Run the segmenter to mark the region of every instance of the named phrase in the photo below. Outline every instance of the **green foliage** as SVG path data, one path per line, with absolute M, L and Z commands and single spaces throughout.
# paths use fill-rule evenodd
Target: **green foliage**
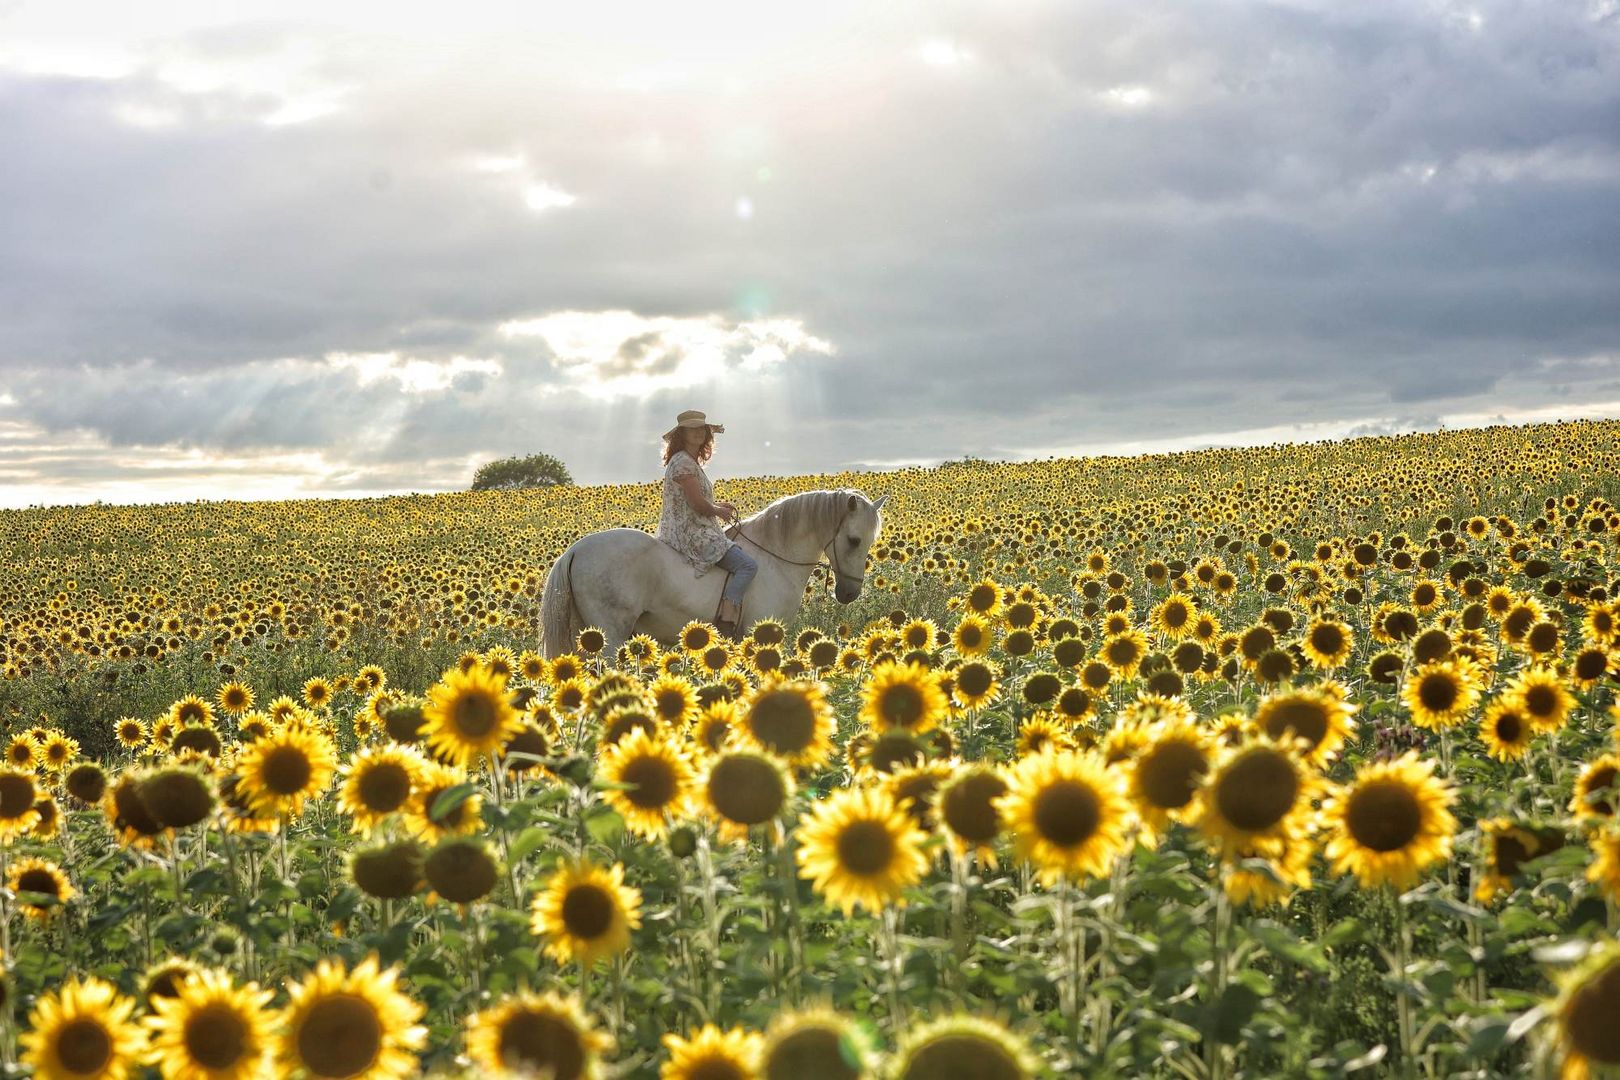
M 541 452 L 521 457 L 515 456 L 490 462 L 480 467 L 475 474 L 471 490 L 509 490 L 573 485 L 573 480 L 568 470 L 561 460 L 550 454 Z

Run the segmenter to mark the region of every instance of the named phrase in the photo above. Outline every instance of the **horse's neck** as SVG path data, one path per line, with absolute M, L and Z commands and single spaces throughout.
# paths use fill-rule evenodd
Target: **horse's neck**
M 801 515 L 791 515 L 784 505 L 768 510 L 744 522 L 747 534 L 772 551 L 795 562 L 812 563 L 819 560 L 823 544 L 823 539 L 813 534 L 815 515 L 808 512 Z M 791 517 L 802 523 L 800 528 L 789 529 L 786 524 Z

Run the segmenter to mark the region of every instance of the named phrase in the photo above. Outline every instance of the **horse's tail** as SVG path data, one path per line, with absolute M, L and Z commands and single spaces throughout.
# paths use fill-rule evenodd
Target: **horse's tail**
M 569 574 L 575 548 L 571 547 L 557 558 L 548 574 L 543 588 L 541 606 L 541 626 L 545 658 L 551 659 L 568 651 L 573 640 L 574 631 L 571 625 L 574 604 Z

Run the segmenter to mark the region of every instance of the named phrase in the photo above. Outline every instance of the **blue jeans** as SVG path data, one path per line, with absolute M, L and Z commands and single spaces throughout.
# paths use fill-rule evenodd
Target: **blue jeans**
M 743 596 L 750 585 L 758 569 L 758 563 L 740 544 L 733 542 L 731 546 L 715 565 L 724 570 L 731 571 L 732 575 L 724 587 L 722 598 L 740 605 Z

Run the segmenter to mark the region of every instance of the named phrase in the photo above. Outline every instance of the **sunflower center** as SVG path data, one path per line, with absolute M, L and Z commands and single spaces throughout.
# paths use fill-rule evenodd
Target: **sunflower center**
M 708 786 L 709 799 L 719 813 L 731 822 L 750 826 L 764 823 L 779 813 L 787 796 L 781 777 L 768 762 L 745 758 L 731 758 L 716 765 L 711 774 Z
M 515 1013 L 500 1027 L 499 1056 L 502 1064 L 515 1070 L 522 1070 L 552 1077 L 556 1080 L 572 1080 L 583 1075 L 585 1054 L 579 1034 L 572 1024 L 548 1014 L 526 1010 Z
M 753 733 L 767 749 L 779 754 L 790 755 L 796 754 L 808 747 L 814 738 L 816 715 L 813 705 L 803 694 L 787 690 L 777 690 L 763 695 L 754 705 L 749 718 Z
M 361 775 L 358 786 L 360 800 L 366 808 L 374 813 L 385 814 L 399 809 L 409 797 L 411 786 L 411 775 L 405 767 L 395 762 L 382 762 L 372 766 Z
M 859 819 L 850 823 L 840 832 L 837 842 L 837 850 L 840 864 L 847 872 L 860 876 L 871 876 L 881 873 L 891 865 L 895 849 L 894 840 L 883 822 Z
M 1611 963 L 1605 970 L 1589 979 L 1571 995 L 1565 1019 L 1570 1041 L 1580 1054 L 1603 1065 L 1620 1064 L 1620 1026 L 1612 1021 L 1620 1005 L 1620 964 Z
M 1613 766 L 1603 765 L 1593 770 L 1586 782 L 1581 785 L 1585 803 L 1591 809 L 1606 816 L 1614 812 L 1615 806 L 1612 798 L 1595 798 L 1600 793 L 1608 793 L 1620 775 Z
M 1001 829 L 1000 817 L 992 801 L 1006 791 L 1006 782 L 992 774 L 985 773 L 971 776 L 952 785 L 945 793 L 942 800 L 942 813 L 948 827 L 959 836 L 972 843 L 981 844 L 992 842 Z
M 627 799 L 636 806 L 647 809 L 659 809 L 665 807 L 675 797 L 677 790 L 676 777 L 668 762 L 659 757 L 643 756 L 630 761 L 624 768 L 621 775 L 623 782 L 637 785 L 624 793 Z
M 977 698 L 987 693 L 992 685 L 993 677 L 989 668 L 981 664 L 970 664 L 957 671 L 956 686 L 968 698 Z
M 1498 740 L 1506 744 L 1517 744 L 1524 732 L 1524 723 L 1516 713 L 1509 711 L 1499 714 L 1495 722 L 1495 733 Z
M 1501 876 L 1510 878 L 1517 875 L 1522 864 L 1532 857 L 1528 848 L 1519 838 L 1510 833 L 1496 837 L 1492 850 L 1492 860 L 1495 872 Z
M 112 1041 L 104 1025 L 95 1019 L 79 1018 L 69 1022 L 60 1029 L 56 1042 L 57 1054 L 66 1070 L 72 1073 L 84 1075 L 98 1075 L 112 1055 Z
M 1527 712 L 1536 717 L 1543 718 L 1553 715 L 1557 710 L 1558 696 L 1550 686 L 1539 684 L 1528 687 L 1525 691 L 1522 700 Z
M 1319 702 L 1303 699 L 1291 698 L 1278 702 L 1268 711 L 1265 726 L 1267 734 L 1275 739 L 1281 739 L 1290 732 L 1294 738 L 1304 739 L 1313 750 L 1326 735 L 1328 730 L 1328 714 Z
M 1293 807 L 1298 793 L 1299 779 L 1291 763 L 1279 752 L 1261 751 L 1246 755 L 1225 771 L 1215 788 L 1215 804 L 1221 815 L 1238 829 L 1251 832 L 1268 829 L 1283 819 Z
M 920 721 L 924 710 L 924 703 L 922 695 L 914 686 L 904 683 L 900 683 L 888 687 L 884 690 L 880 702 L 880 710 L 883 717 L 892 725 L 903 727 L 911 727 Z
M 692 1063 L 686 1074 L 691 1080 L 748 1080 L 748 1073 L 729 1057 L 712 1056 Z
M 1005 1049 L 986 1038 L 965 1033 L 946 1035 L 932 1040 L 911 1054 L 900 1074 L 901 1080 L 1022 1080 L 1026 1072 Z
M 216 1004 L 198 1010 L 187 1019 L 184 1029 L 184 1044 L 191 1058 L 205 1069 L 225 1070 L 241 1059 L 246 1049 L 248 1027 L 236 1012 L 223 1004 Z
M 1033 807 L 1033 821 L 1041 837 L 1056 846 L 1066 848 L 1081 844 L 1094 834 L 1101 822 L 1101 806 L 1096 793 L 1089 785 L 1072 780 L 1060 779 L 1048 785 L 1035 796 Z
M 1337 656 L 1344 643 L 1344 636 L 1337 626 L 1331 625 L 1319 625 L 1312 630 L 1310 637 L 1312 646 L 1318 653 L 1330 656 Z
M 1198 747 L 1185 742 L 1175 741 L 1162 744 L 1140 759 L 1137 767 L 1142 793 L 1151 804 L 1163 810 L 1181 809 L 1191 801 L 1197 788 L 1199 778 L 1208 768 L 1206 757 Z
M 48 870 L 36 867 L 28 869 L 17 877 L 16 891 L 37 893 L 60 898 L 60 891 L 56 878 Z
M 599 885 L 581 884 L 570 888 L 563 901 L 561 913 L 564 926 L 570 935 L 577 938 L 592 940 L 602 936 L 612 926 L 615 910 L 613 899 Z
M 1358 844 L 1375 852 L 1386 853 L 1403 849 L 1418 835 L 1423 819 L 1422 809 L 1414 792 L 1405 784 L 1392 780 L 1368 783 L 1352 794 L 1346 811 L 1346 826 Z
M 770 1080 L 780 1080 L 784 1078 L 815 1077 L 830 1080 L 856 1080 L 860 1075 L 849 1061 L 840 1032 L 830 1027 L 815 1026 L 800 1029 L 780 1038 L 771 1049 L 764 1063 L 763 1074 Z
M 16 774 L 0 775 L 0 819 L 9 820 L 19 818 L 32 810 L 37 800 L 34 782 L 29 776 Z
M 455 703 L 452 716 L 452 721 L 458 733 L 466 739 L 479 739 L 487 736 L 497 728 L 498 719 L 494 701 L 487 694 L 475 693 L 463 693 Z
M 1418 688 L 1418 698 L 1424 708 L 1432 712 L 1444 713 L 1450 711 L 1457 701 L 1460 689 L 1456 681 L 1446 673 L 1432 673 L 1421 679 Z
M 296 794 L 304 790 L 312 775 L 312 765 L 306 753 L 298 746 L 281 746 L 273 749 L 264 757 L 262 768 L 262 775 L 265 786 L 275 795 L 286 796 Z
M 381 1052 L 384 1030 L 377 1012 L 369 1001 L 356 995 L 341 993 L 320 1000 L 311 1007 L 297 1034 L 298 1053 L 303 1064 L 314 1076 L 334 1078 L 352 1077 L 369 1069 Z

